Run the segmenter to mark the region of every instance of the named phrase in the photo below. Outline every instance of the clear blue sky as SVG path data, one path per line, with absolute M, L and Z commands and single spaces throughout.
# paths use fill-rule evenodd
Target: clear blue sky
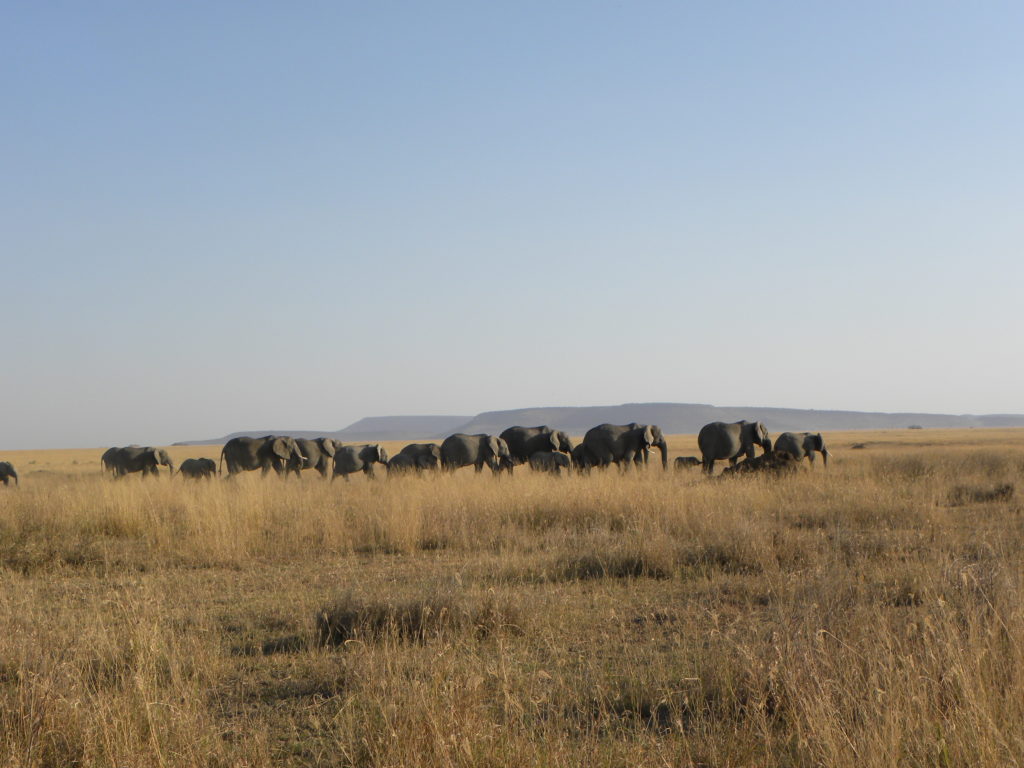
M 1024 359 L 1021 354 L 1024 223 L 1024 6 L 1018 3 L 905 2 L 825 3 L 542 2 L 496 3 L 101 2 L 7 3 L 0 10 L 0 255 L 3 271 L 0 449 L 166 443 L 248 429 L 337 429 L 363 416 L 655 401 L 893 411 L 1024 412 Z

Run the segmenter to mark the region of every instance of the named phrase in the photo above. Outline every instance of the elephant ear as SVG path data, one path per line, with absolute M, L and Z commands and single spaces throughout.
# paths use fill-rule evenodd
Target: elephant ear
M 550 445 L 550 450 L 554 451 L 556 452 L 560 450 L 560 441 L 557 432 L 552 432 L 548 434 Z
M 288 459 L 291 453 L 287 444 L 287 441 L 283 438 L 279 437 L 273 439 L 271 446 L 274 454 L 283 459 Z
M 335 456 L 336 452 L 335 444 L 333 440 L 328 438 L 320 438 L 320 448 L 324 454 L 330 457 Z
M 651 426 L 647 425 L 644 429 L 643 436 L 643 441 L 645 445 L 650 446 L 654 444 L 655 440 L 653 431 Z

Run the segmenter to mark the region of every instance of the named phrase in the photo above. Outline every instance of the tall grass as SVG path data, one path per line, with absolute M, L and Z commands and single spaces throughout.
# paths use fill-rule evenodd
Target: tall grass
M 511 478 L 459 474 L 328 483 L 248 476 L 211 482 L 110 480 L 70 453 L 16 461 L 24 480 L 19 490 L 0 491 L 0 747 L 3 764 L 15 766 L 508 765 L 1019 765 L 1024 754 L 1024 530 L 1021 499 L 1024 435 L 1014 430 L 919 436 L 827 435 L 837 460 L 790 478 L 702 478 L 698 472 L 611 472 L 557 479 L 520 470 Z M 692 437 L 673 438 L 673 451 L 692 455 Z

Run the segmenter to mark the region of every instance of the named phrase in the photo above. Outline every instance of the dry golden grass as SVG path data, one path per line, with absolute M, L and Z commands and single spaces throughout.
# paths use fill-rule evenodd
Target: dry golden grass
M 588 477 L 552 478 L 520 468 L 512 479 L 462 470 L 452 476 L 324 483 L 312 473 L 286 482 L 252 473 L 234 481 L 114 480 L 101 476 L 97 451 L 5 452 L 22 474 L 21 488 L 0 488 L 0 763 L 11 766 L 558 765 L 1018 766 L 1024 754 L 1024 430 L 920 431 L 825 434 L 835 462 L 788 478 L 703 479 L 699 471 L 596 472 Z M 694 436 L 671 437 L 672 456 L 697 454 Z M 172 448 L 174 459 L 219 453 L 214 447 Z

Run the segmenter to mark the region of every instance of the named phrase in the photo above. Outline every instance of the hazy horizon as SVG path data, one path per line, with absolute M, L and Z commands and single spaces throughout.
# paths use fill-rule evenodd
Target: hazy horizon
M 1024 106 L 1018 96 L 1024 6 L 914 2 L 831 7 L 805 2 L 695 6 L 675 3 L 438 4 L 144 5 L 115 1 L 96 6 L 10 5 L 0 10 L 5 118 L 0 133 L 5 329 L 0 450 L 164 443 L 253 428 L 338 429 L 370 415 L 444 415 L 560 404 L 675 402 L 834 410 L 960 414 L 1023 413 L 1024 362 L 1018 353 L 1024 222 L 1017 212 L 1024 182 Z

